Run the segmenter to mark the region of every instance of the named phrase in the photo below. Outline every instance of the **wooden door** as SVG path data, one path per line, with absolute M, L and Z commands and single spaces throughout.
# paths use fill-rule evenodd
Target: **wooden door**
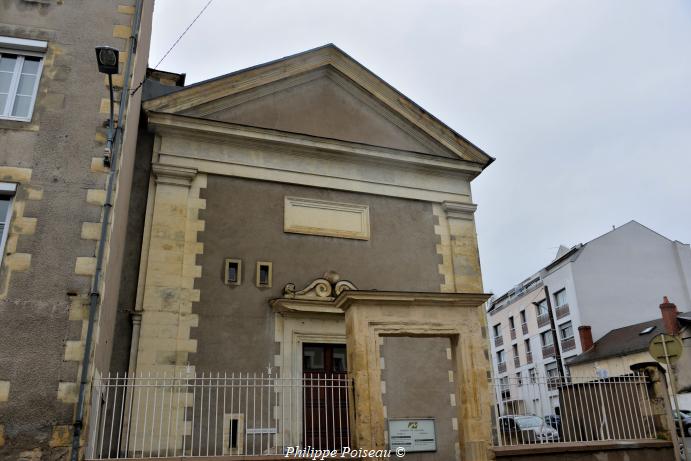
M 340 450 L 344 446 L 348 446 L 348 388 L 346 354 L 346 347 L 342 344 L 303 344 L 303 376 L 305 385 L 303 390 L 304 412 L 304 443 L 306 447 L 311 447 L 318 449 Z

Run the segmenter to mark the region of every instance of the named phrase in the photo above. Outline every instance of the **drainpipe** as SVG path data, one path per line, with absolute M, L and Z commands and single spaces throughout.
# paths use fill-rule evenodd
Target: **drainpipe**
M 73 425 L 73 433 L 71 461 L 79 461 L 80 436 L 84 425 L 85 401 L 86 390 L 89 382 L 89 371 L 95 319 L 99 305 L 100 297 L 99 288 L 112 205 L 112 199 L 117 176 L 118 159 L 122 145 L 123 115 L 129 99 L 130 76 L 133 58 L 136 51 L 138 34 L 141 18 L 142 0 L 137 0 L 132 31 L 133 35 L 130 40 L 119 109 L 118 114 L 118 124 L 116 129 L 115 144 L 112 152 L 111 165 L 107 180 L 106 197 L 103 207 L 103 215 L 98 246 L 96 254 L 96 267 L 90 292 L 90 299 L 88 323 L 82 362 L 81 375 L 75 419 Z

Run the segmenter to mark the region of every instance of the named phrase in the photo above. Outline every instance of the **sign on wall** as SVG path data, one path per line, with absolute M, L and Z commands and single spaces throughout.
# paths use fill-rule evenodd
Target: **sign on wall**
M 436 443 L 436 438 L 435 421 L 431 418 L 425 419 L 389 419 L 389 447 L 392 451 L 400 447 L 405 449 L 406 452 L 429 452 L 437 450 Z

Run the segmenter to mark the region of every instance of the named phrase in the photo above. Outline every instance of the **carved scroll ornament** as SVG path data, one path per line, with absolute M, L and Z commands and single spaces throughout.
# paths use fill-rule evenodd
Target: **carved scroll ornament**
M 294 283 L 288 283 L 284 288 L 283 297 L 293 299 L 314 299 L 328 301 L 335 299 L 340 293 L 346 290 L 358 290 L 350 281 L 344 280 L 340 280 L 340 275 L 333 271 L 328 271 L 320 278 L 313 281 L 303 289 L 297 291 Z

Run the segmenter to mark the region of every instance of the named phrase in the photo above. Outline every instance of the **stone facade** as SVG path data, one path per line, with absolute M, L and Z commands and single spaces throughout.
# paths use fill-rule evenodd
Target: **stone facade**
M 437 336 L 442 346 L 443 404 L 439 407 L 444 444 L 436 456 L 474 456 L 476 460 L 488 456 L 489 408 L 486 328 L 480 306 L 484 300 L 469 182 L 493 159 L 408 100 L 336 47 L 330 45 L 185 88 L 154 73 L 145 90 L 158 95 L 143 102 L 149 133 L 140 132 L 140 159 L 149 159 L 152 180 L 135 188 L 131 198 L 148 196 L 146 207 L 132 207 L 144 221 L 130 232 L 130 241 L 142 240 L 139 267 L 126 268 L 123 279 L 138 279 L 137 294 L 128 294 L 135 310 L 134 323 L 123 317 L 118 323 L 111 371 L 175 375 L 270 371 L 285 379 L 302 377 L 303 343 L 348 344 L 348 360 L 360 365 L 350 346 L 354 333 L 348 327 L 348 313 L 338 306 L 338 292 L 314 306 L 294 295 L 328 269 L 341 274 L 358 290 L 377 290 L 388 293 L 423 293 L 416 299 L 443 305 L 430 321 L 427 303 L 401 304 L 397 313 L 408 312 L 414 320 L 409 332 L 415 345 L 418 336 Z M 373 434 L 363 427 L 356 437 L 357 446 L 383 447 L 382 418 Z M 420 397 L 424 387 L 397 387 L 395 375 L 391 383 L 396 399 Z M 265 285 L 258 283 L 258 263 L 270 264 L 271 280 Z M 427 360 L 423 349 L 414 349 L 398 358 L 414 362 Z M 358 402 L 371 399 L 358 387 L 359 371 L 349 369 L 355 379 Z M 188 428 L 174 407 L 175 427 L 185 434 Z M 228 260 L 239 273 L 236 281 L 228 284 Z M 385 412 L 380 396 L 371 404 Z M 170 442 L 170 448 L 181 448 L 181 438 Z M 401 335 L 404 323 L 391 321 Z M 407 410 L 392 402 L 400 416 Z M 381 380 L 374 373 L 366 379 Z
M 10 0 L 0 5 L 0 35 L 9 40 L 32 40 L 46 43 L 45 52 L 39 53 L 42 64 L 33 111 L 29 121 L 0 118 L 0 182 L 16 184 L 8 233 L 0 269 L 0 459 L 63 459 L 69 455 L 85 340 L 90 287 L 95 269 L 95 253 L 99 238 L 107 178 L 111 170 L 102 163 L 109 101 L 107 81 L 97 69 L 93 47 L 105 44 L 120 49 L 120 74 L 114 75 L 117 101 L 125 80 L 143 79 L 150 35 L 153 1 L 101 1 L 79 2 Z M 107 369 L 117 297 L 120 264 L 129 197 L 140 95 L 129 98 L 133 112 L 122 121 L 123 147 L 119 169 L 106 249 L 105 274 L 100 287 L 101 300 L 95 338 L 100 346 L 92 364 L 99 369 Z M 133 76 L 124 75 L 137 14 L 141 15 L 137 53 L 132 55 Z

